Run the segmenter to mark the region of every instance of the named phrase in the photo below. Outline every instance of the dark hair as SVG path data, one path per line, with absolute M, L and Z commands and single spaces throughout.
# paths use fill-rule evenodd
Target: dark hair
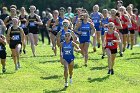
M 115 16 L 120 17 L 120 13 L 118 11 Z
M 46 8 L 46 11 L 51 12 L 51 8 Z

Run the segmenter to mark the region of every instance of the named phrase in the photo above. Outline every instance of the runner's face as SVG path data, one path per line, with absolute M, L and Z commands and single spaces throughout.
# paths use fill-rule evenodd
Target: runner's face
M 12 22 L 14 26 L 17 26 L 18 24 L 18 19 L 12 19 Z
M 31 6 L 30 8 L 30 12 L 35 12 L 35 8 Z
M 114 25 L 113 24 L 109 24 L 108 27 L 110 31 L 113 31 L 114 29 Z
M 65 40 L 69 41 L 71 37 L 72 36 L 68 33 L 66 34 L 65 35 Z
M 24 13 L 25 11 L 25 9 L 23 8 L 21 8 L 21 13 Z

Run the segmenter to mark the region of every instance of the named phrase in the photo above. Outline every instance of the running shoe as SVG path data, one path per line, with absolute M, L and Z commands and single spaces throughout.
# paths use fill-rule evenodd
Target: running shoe
M 6 71 L 5 67 L 4 69 L 3 67 L 2 72 L 5 73 Z
M 97 44 L 98 48 L 100 48 L 100 43 Z
M 68 87 L 68 82 L 67 82 L 63 85 L 66 87 Z
M 111 69 L 110 71 L 109 69 L 107 74 L 111 74 Z
M 20 62 L 18 62 L 17 65 L 18 68 L 20 68 Z
M 23 53 L 26 54 L 26 50 L 23 50 Z
M 112 68 L 111 70 L 111 75 L 115 74 L 114 73 L 114 70 Z
M 127 44 L 127 49 L 129 49 L 130 44 Z
M 70 78 L 70 84 L 72 84 L 72 78 Z
M 15 66 L 15 70 L 17 71 L 18 70 L 18 66 L 16 64 Z

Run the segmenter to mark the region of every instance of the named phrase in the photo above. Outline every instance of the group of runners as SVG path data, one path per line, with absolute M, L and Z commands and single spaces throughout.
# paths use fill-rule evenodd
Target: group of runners
M 44 44 L 44 31 L 47 35 L 48 39 L 48 44 L 51 44 L 54 55 L 58 55 L 56 51 L 60 50 L 60 61 L 63 66 L 64 64 L 64 69 L 65 87 L 69 86 L 68 85 L 68 71 L 70 76 L 70 83 L 72 83 L 72 78 L 74 63 L 74 51 L 81 53 L 84 60 L 84 66 L 87 67 L 88 65 L 88 52 L 89 46 L 91 43 L 94 52 L 96 52 L 98 48 L 102 47 L 102 54 L 101 58 L 104 59 L 105 53 L 108 58 L 108 70 L 107 74 L 114 75 L 114 69 L 113 69 L 115 61 L 116 55 L 119 48 L 119 53 L 121 57 L 126 56 L 122 54 L 125 52 L 126 48 L 130 48 L 132 50 L 134 45 L 137 44 L 137 35 L 140 34 L 140 15 L 138 15 L 138 10 L 134 8 L 133 4 L 129 4 L 126 8 L 122 4 L 122 2 L 118 2 L 117 10 L 116 8 L 110 10 L 106 9 L 103 9 L 102 12 L 99 12 L 99 5 L 93 5 L 93 11 L 89 14 L 87 10 L 83 8 L 76 8 L 76 16 L 71 12 L 73 8 L 69 7 L 66 14 L 66 10 L 63 6 L 58 10 L 54 10 L 51 15 L 51 11 L 43 11 L 41 16 L 37 13 L 38 11 L 34 5 L 29 6 L 30 13 L 27 14 L 26 9 L 22 6 L 17 13 L 17 9 L 16 5 L 10 5 L 10 15 L 6 14 L 7 8 L 3 6 L 2 10 L 3 14 L 0 20 L 0 55 L 2 67 L 2 72 L 5 73 L 6 71 L 6 48 L 5 44 L 9 44 L 12 53 L 11 55 L 13 59 L 16 71 L 20 68 L 20 53 L 23 51 L 24 54 L 26 54 L 26 43 L 30 43 L 33 56 L 36 57 L 36 52 L 35 48 L 38 44 L 38 36 L 41 31 L 42 41 Z

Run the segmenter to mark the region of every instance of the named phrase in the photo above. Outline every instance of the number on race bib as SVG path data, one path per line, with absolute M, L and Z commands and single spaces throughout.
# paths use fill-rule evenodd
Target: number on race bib
M 93 20 L 94 24 L 95 23 L 99 22 L 97 20 Z
M 82 32 L 82 36 L 87 36 L 87 32 Z
M 108 46 L 113 46 L 114 44 L 112 42 L 108 42 Z
M 20 40 L 20 36 L 18 35 L 14 35 L 13 37 L 12 35 L 12 40 Z
M 33 27 L 35 26 L 35 23 L 34 22 L 30 22 L 30 26 Z
M 21 24 L 21 25 L 22 28 L 26 28 L 26 25 L 25 24 Z

